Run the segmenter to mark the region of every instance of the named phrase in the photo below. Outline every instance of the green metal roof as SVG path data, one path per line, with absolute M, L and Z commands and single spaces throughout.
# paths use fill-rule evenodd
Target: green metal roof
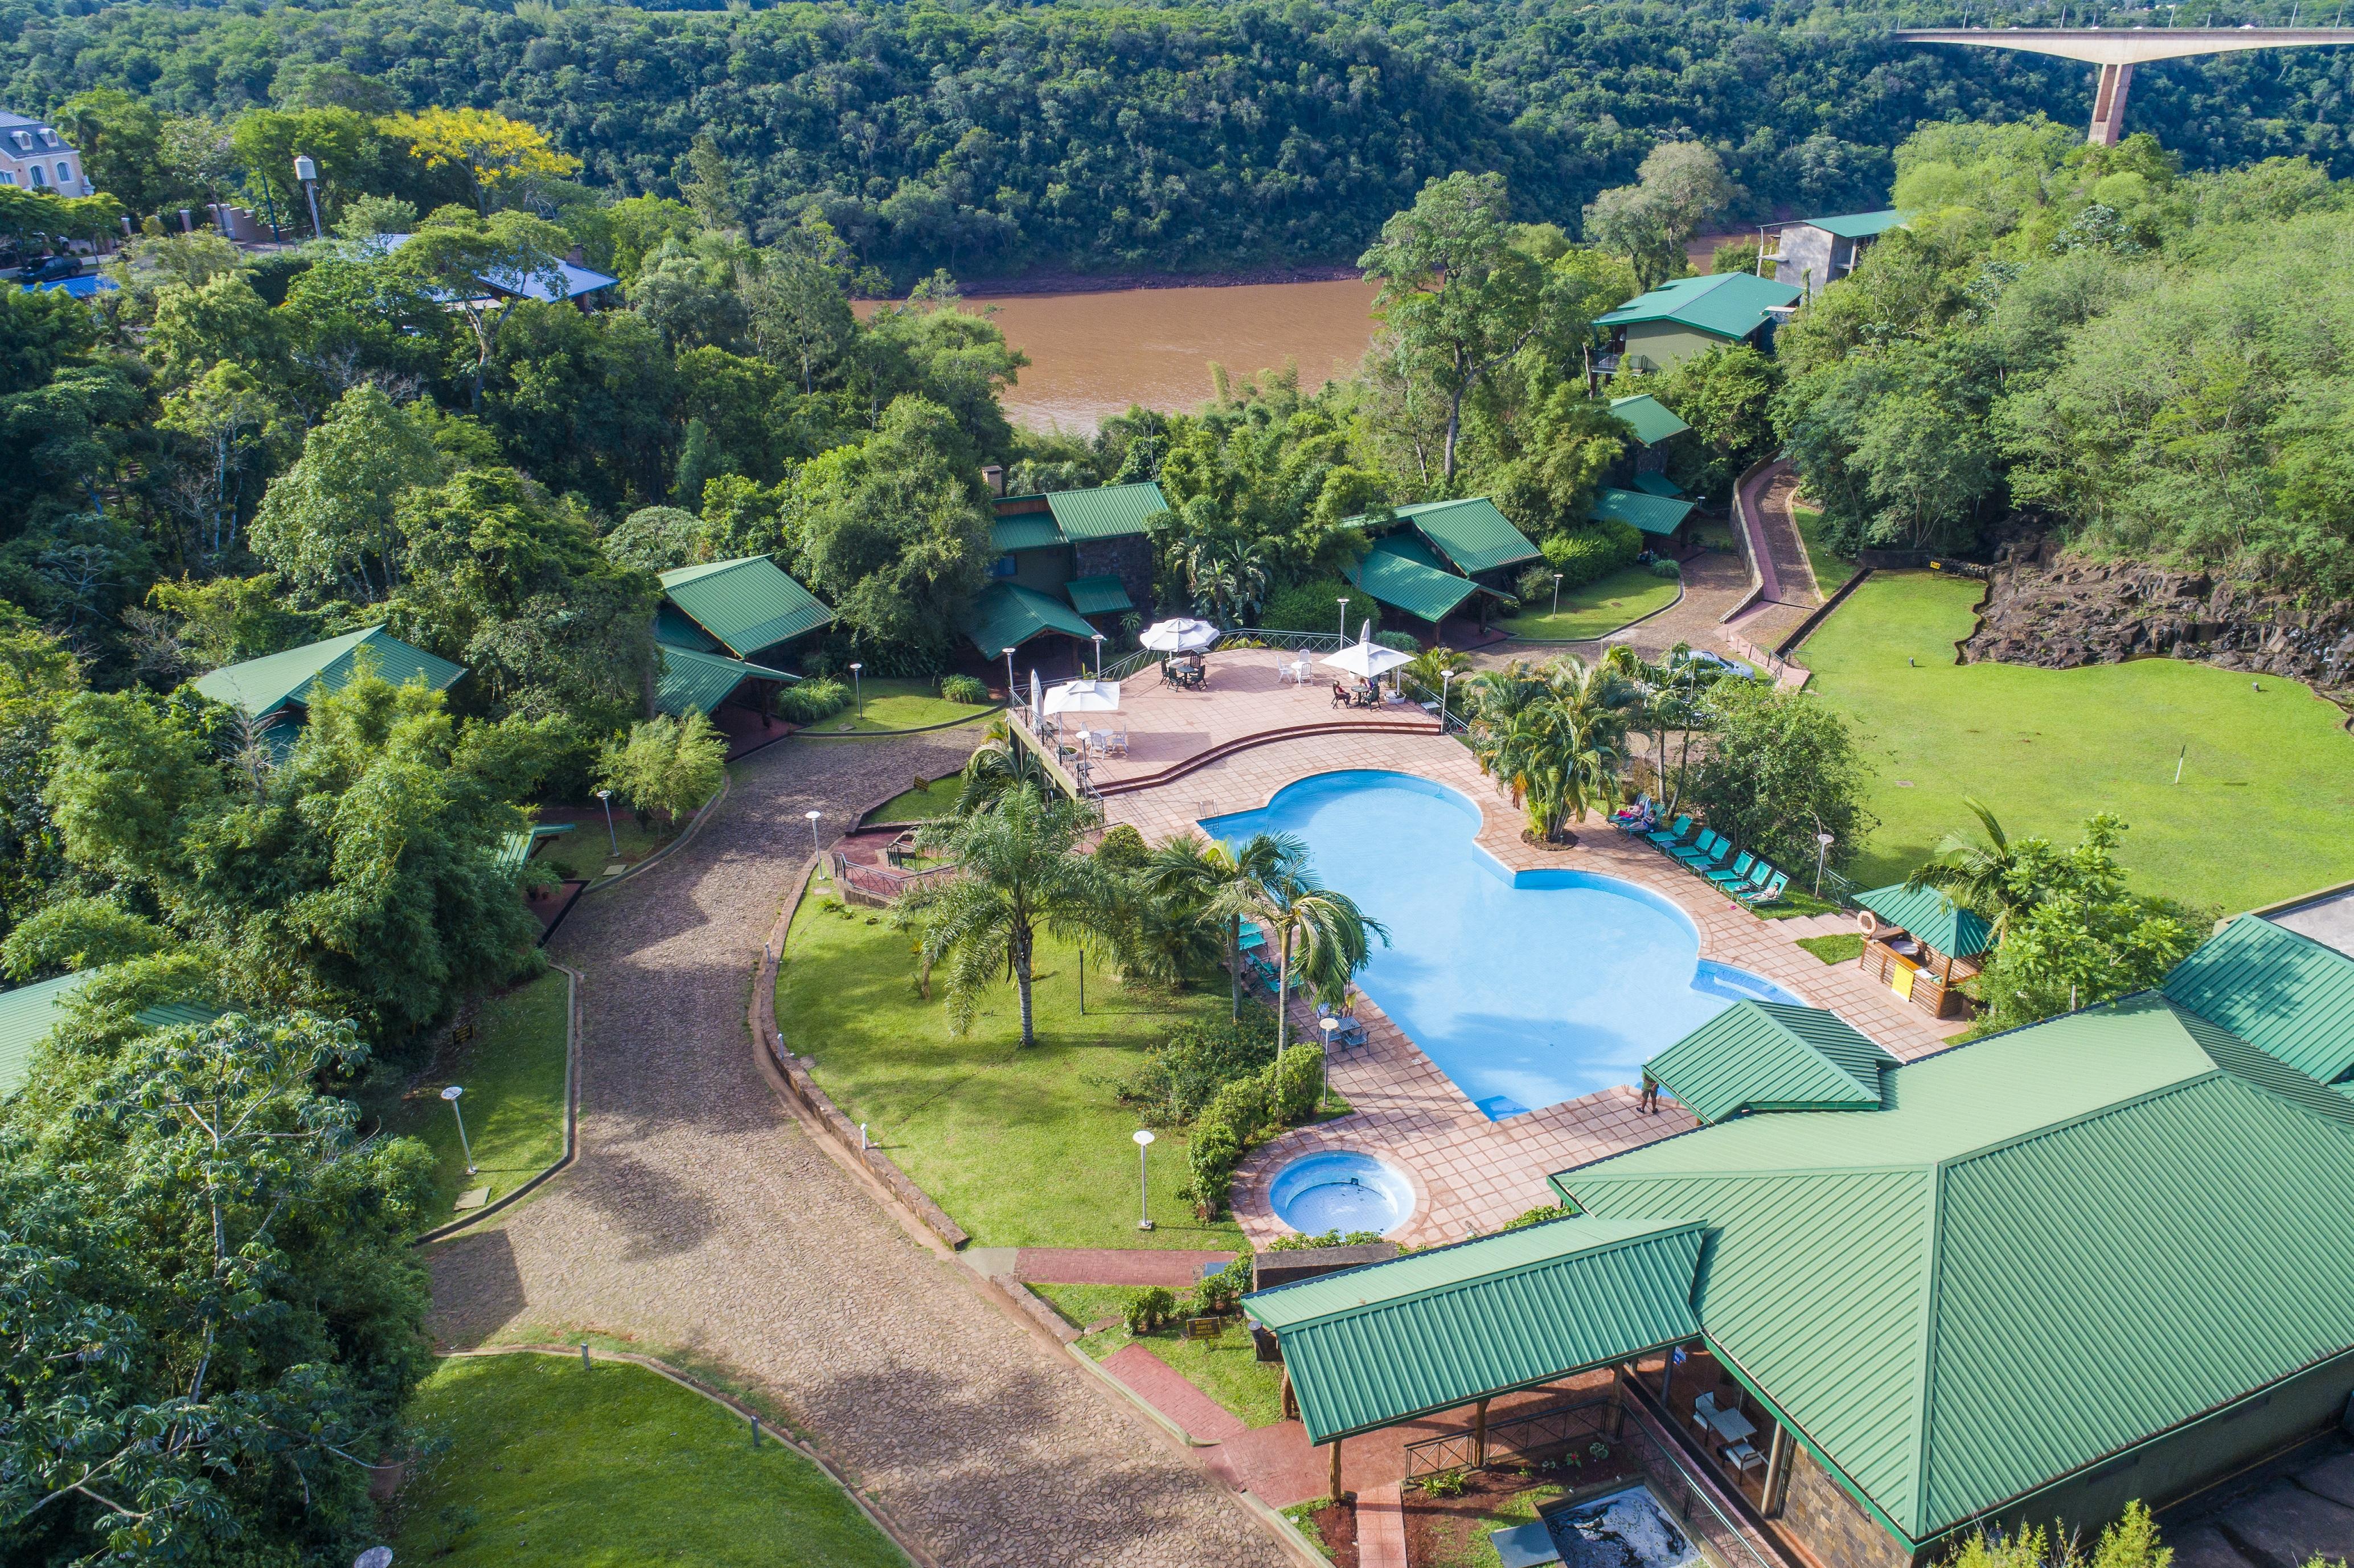
M 1670 500 L 1681 500 L 1687 498 L 1682 489 L 1662 472 L 1646 472 L 1635 475 L 1633 482 L 1634 488 L 1647 494 Z
M 1882 1108 L 1881 1069 L 1895 1065 L 1893 1058 L 1832 1012 L 1803 1006 L 1744 1000 L 1719 1014 L 1644 1065 L 1644 1071 L 1704 1123 L 1713 1123 L 1742 1112 Z
M 0 1099 L 15 1093 L 27 1078 L 34 1050 L 64 1017 L 66 1005 L 90 980 L 96 969 L 84 969 L 0 992 Z M 210 1022 L 222 1015 L 217 1009 L 177 1001 L 148 1008 L 136 1015 L 137 1021 L 150 1029 Z
M 1872 238 L 1904 225 L 1905 214 L 1892 208 L 1869 213 L 1809 218 L 1806 220 L 1807 226 L 1820 229 L 1838 237 L 1850 239 Z
M 420 679 L 435 690 L 446 690 L 466 673 L 464 668 L 406 643 L 377 626 L 218 669 L 196 680 L 194 688 L 205 696 L 260 718 L 292 703 L 308 706 L 316 692 L 334 693 L 349 683 L 365 663 L 395 685 Z
M 1034 549 L 1064 546 L 1068 544 L 1050 511 L 998 517 L 992 522 L 991 547 L 993 552 L 1002 554 Z
M 1572 1218 L 1536 1225 L 1248 1295 L 1242 1299 L 1249 1315 L 1278 1333 L 1310 1441 L 1317 1443 L 1634 1356 L 1696 1336 L 1690 1296 L 1703 1237 L 1700 1225 Z
M 722 644 L 668 601 L 664 600 L 657 607 L 653 635 L 656 641 L 665 646 L 708 653 L 720 652 Z
M 1148 519 L 1170 507 L 1158 483 L 1148 481 L 1095 488 L 1049 493 L 1045 498 L 1065 538 L 1078 543 L 1146 534 Z
M 831 623 L 835 615 L 764 555 L 677 568 L 659 575 L 669 601 L 738 657 L 746 657 Z
M 1768 319 L 1770 308 L 1796 304 L 1805 293 L 1796 285 L 1764 280 L 1748 273 L 1727 273 L 1672 280 L 1595 319 L 1596 325 L 1610 326 L 1664 321 L 1731 341 L 1744 339 Z
M 1705 1337 L 1728 1365 L 1885 1524 L 1917 1544 L 2120 1450 L 2354 1347 L 2354 1119 L 2329 1092 L 2208 1022 L 2145 993 L 1886 1070 L 1887 1109 L 1740 1117 L 1552 1177 L 1555 1189 L 1592 1215 L 1631 1221 L 1702 1221 L 1712 1230 L 1694 1301 Z
M 655 704 L 658 712 L 676 717 L 689 712 L 707 714 L 716 709 L 748 678 L 789 682 L 795 678 L 782 671 L 719 655 L 668 645 L 658 647 L 663 664 L 657 679 Z
M 1697 503 L 1691 501 L 1679 501 L 1617 488 L 1605 488 L 1598 493 L 1586 514 L 1589 521 L 1617 521 L 1631 524 L 1643 533 L 1663 536 L 1671 535 L 1684 523 Z
M 1376 542 L 1361 562 L 1344 572 L 1349 581 L 1379 601 L 1436 624 L 1481 588 L 1469 579 L 1424 564 L 1406 550 L 1394 547 L 1390 539 Z
M 1121 578 L 1111 574 L 1073 579 L 1065 585 L 1065 591 L 1074 609 L 1084 616 L 1120 613 L 1135 608 Z
M 1945 956 L 1967 959 L 1986 951 L 1993 940 L 1990 923 L 1974 911 L 1956 905 L 1942 890 L 1927 886 L 1913 887 L 1898 884 L 1856 894 L 1855 901 L 1884 920 L 1903 929 Z
M 1459 500 L 1430 502 L 1395 508 L 1394 516 L 1407 522 L 1458 570 L 1468 576 L 1539 559 L 1541 551 L 1484 496 Z
M 1689 430 L 1691 427 L 1650 394 L 1638 394 L 1610 399 L 1611 413 L 1631 427 L 1638 442 L 1649 447 Z
M 984 588 L 970 602 L 965 630 L 984 656 L 993 659 L 1039 635 L 1057 631 L 1083 640 L 1092 640 L 1097 630 L 1064 600 L 1002 580 Z
M 535 824 L 525 832 L 504 835 L 494 862 L 503 874 L 510 879 L 519 878 L 535 848 L 541 841 L 572 832 L 576 823 Z
M 2162 983 L 2166 996 L 2324 1084 L 2337 1083 L 2354 1069 L 2354 959 L 2323 944 L 2256 916 L 2243 914 L 2183 961 Z

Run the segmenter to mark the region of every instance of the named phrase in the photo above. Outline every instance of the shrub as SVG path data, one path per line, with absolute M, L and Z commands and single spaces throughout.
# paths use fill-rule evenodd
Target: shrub
M 1198 1292 L 1199 1302 L 1204 1315 L 1223 1315 L 1233 1311 L 1241 1297 L 1252 1288 L 1254 1281 L 1252 1256 L 1246 1252 L 1230 1262 L 1225 1268 L 1203 1280 Z
M 1143 1067 L 1116 1087 L 1117 1097 L 1125 1103 L 1150 1108 L 1177 1125 L 1193 1119 L 1218 1091 L 1234 1080 L 1264 1072 L 1273 1058 L 1273 1021 L 1268 1010 L 1254 1002 L 1246 1006 L 1240 1021 L 1224 1020 L 1183 1026 L 1173 1032 L 1167 1043 L 1151 1053 Z
M 631 808 L 642 826 L 658 811 L 673 821 L 700 806 L 717 789 L 724 776 L 727 742 L 705 715 L 691 712 L 681 719 L 664 716 L 634 725 L 625 739 L 608 744 L 599 758 L 597 775 L 599 785 L 611 789 Z
M 788 721 L 804 726 L 815 724 L 841 711 L 850 701 L 849 689 L 842 681 L 822 676 L 783 688 L 778 698 L 779 710 Z
M 1142 1334 L 1154 1331 L 1164 1326 L 1175 1316 L 1177 1304 L 1173 1294 L 1166 1287 L 1154 1287 L 1137 1291 L 1129 1300 L 1124 1315 L 1126 1325 L 1131 1334 Z
M 1413 635 L 1403 631 L 1383 630 L 1376 633 L 1374 641 L 1380 646 L 1410 655 L 1417 654 L 1422 651 L 1420 641 Z
M 1680 563 L 1671 558 L 1660 557 L 1651 563 L 1649 570 L 1655 577 L 1664 579 L 1679 579 L 1681 574 Z
M 989 699 L 988 688 L 981 680 L 968 674 L 953 674 L 944 678 L 940 683 L 939 693 L 944 699 L 954 703 L 978 705 L 986 703 Z
M 1515 581 L 1515 592 L 1526 607 L 1548 602 L 1553 586 L 1553 567 L 1549 560 L 1532 565 L 1522 571 Z
M 1420 1478 L 1416 1484 L 1425 1495 L 1444 1499 L 1458 1497 L 1467 1492 L 1469 1483 L 1469 1474 L 1466 1467 L 1457 1467 L 1432 1473 Z
M 1380 621 L 1379 607 L 1362 590 L 1335 577 L 1297 584 L 1275 592 L 1267 600 L 1258 620 L 1262 629 L 1306 631 L 1334 631 L 1340 630 L 1341 611 L 1337 600 L 1344 596 L 1351 600 L 1347 612 L 1352 631 L 1369 613 L 1378 628 Z
M 1506 1224 L 1501 1229 L 1509 1230 L 1548 1222 L 1575 1215 L 1578 1212 L 1566 1204 L 1554 1204 L 1525 1211 Z
M 1150 852 L 1139 830 L 1130 823 L 1117 823 L 1106 831 L 1095 852 L 1097 858 L 1108 868 L 1122 871 L 1132 871 L 1141 866 L 1149 857 Z
M 1272 1252 L 1278 1251 L 1304 1250 L 1347 1245 L 1361 1245 L 1375 1244 L 1384 1239 L 1379 1233 L 1365 1231 L 1342 1232 L 1336 1229 L 1318 1235 L 1291 1234 L 1279 1237 L 1269 1243 L 1264 1250 Z
M 1273 1097 L 1277 1113 L 1283 1121 L 1290 1124 L 1303 1121 L 1317 1110 L 1321 1096 L 1323 1065 L 1320 1046 L 1304 1044 L 1292 1046 L 1285 1051 L 1273 1068 Z
M 1195 1119 L 1189 1153 L 1192 1182 L 1197 1202 L 1214 1213 L 1224 1207 L 1226 1192 L 1236 1166 L 1270 1121 L 1272 1107 L 1268 1074 L 1262 1073 L 1229 1081 L 1212 1095 Z
M 1548 537 L 1541 546 L 1552 569 L 1562 574 L 1564 588 L 1581 588 L 1631 565 L 1642 548 L 1642 535 L 1630 524 L 1611 521 Z

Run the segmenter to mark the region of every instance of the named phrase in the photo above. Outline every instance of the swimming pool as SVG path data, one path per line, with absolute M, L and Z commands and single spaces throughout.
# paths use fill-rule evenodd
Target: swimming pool
M 1548 869 L 1511 874 L 1474 842 L 1481 821 L 1479 807 L 1457 790 L 1402 773 L 1358 770 L 1317 776 L 1286 787 L 1261 810 L 1204 820 L 1204 831 L 1232 842 L 1261 831 L 1295 832 L 1309 844 L 1316 874 L 1389 927 L 1392 945 L 1377 948 L 1358 985 L 1492 1121 L 1637 1079 L 1640 1064 L 1743 997 L 1795 1003 L 1798 999 L 1751 973 L 1699 959 L 1698 929 L 1675 904 L 1634 884 L 1583 872 Z

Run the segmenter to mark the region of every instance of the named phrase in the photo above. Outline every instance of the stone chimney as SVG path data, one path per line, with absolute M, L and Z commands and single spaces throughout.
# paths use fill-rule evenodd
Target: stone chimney
M 1006 480 L 1005 471 L 1002 465 L 991 464 L 983 467 L 981 473 L 992 496 L 1002 498 L 1006 493 Z

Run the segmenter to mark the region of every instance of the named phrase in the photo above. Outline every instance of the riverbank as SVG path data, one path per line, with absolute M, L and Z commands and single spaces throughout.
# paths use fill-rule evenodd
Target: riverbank
M 972 301 L 1149 290 L 1248 287 L 1260 285 L 1358 281 L 1363 275 L 1355 266 L 1337 265 L 1298 267 L 1277 266 L 1189 274 L 1149 273 L 1100 274 L 1043 270 L 1009 278 L 983 278 L 957 281 L 962 297 Z M 866 308 L 901 302 L 893 299 L 860 299 L 854 303 Z

